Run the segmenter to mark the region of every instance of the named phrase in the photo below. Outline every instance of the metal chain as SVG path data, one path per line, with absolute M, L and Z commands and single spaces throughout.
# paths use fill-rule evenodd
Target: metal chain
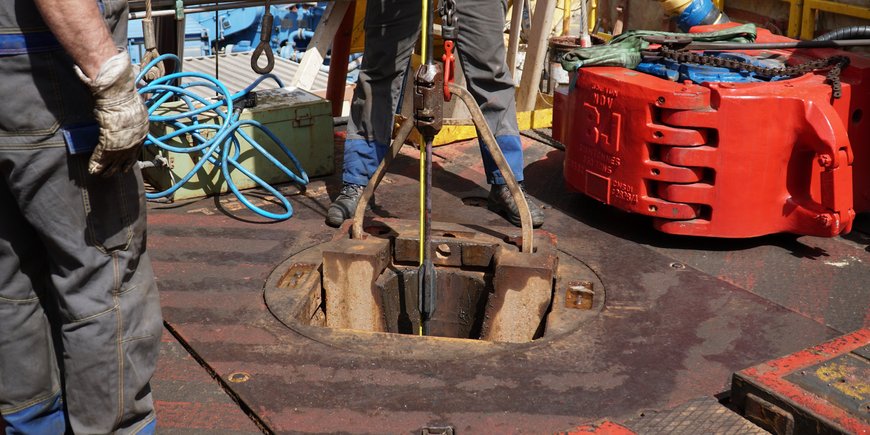
M 455 0 L 441 0 L 439 3 L 439 13 L 442 19 L 442 38 L 445 39 L 454 40 L 458 38 L 457 17 L 455 13 L 456 11 L 456 5 Z
M 722 67 L 734 70 L 744 70 L 760 76 L 770 78 L 778 76 L 783 77 L 795 77 L 818 70 L 830 68 L 826 76 L 826 82 L 831 85 L 833 98 L 840 98 L 842 94 L 840 75 L 843 69 L 850 64 L 850 59 L 845 56 L 833 56 L 826 58 L 813 60 L 802 64 L 785 66 L 780 68 L 772 67 L 765 67 L 722 57 L 702 54 L 685 50 L 678 50 L 662 45 L 659 52 L 661 57 L 680 63 L 692 63 L 709 66 Z

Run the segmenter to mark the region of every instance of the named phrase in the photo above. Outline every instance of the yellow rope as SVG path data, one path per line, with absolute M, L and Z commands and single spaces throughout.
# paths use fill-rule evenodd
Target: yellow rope
M 428 44 L 428 0 L 422 0 L 422 25 L 421 56 L 422 62 L 426 62 L 427 57 L 426 56 L 428 48 L 427 46 Z

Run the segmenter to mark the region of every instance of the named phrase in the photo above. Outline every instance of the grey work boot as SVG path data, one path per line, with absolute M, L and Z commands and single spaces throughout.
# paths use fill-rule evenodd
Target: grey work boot
M 326 222 L 330 227 L 340 227 L 344 220 L 352 217 L 359 201 L 365 186 L 351 183 L 344 183 L 339 195 L 331 205 L 328 210 Z
M 493 184 L 491 188 L 487 203 L 488 209 L 503 215 L 507 220 L 516 226 L 521 226 L 521 220 L 518 209 L 508 188 L 507 185 L 497 185 Z M 519 184 L 529 206 L 533 227 L 538 229 L 544 222 L 544 214 L 542 210 L 526 193 L 524 183 Z

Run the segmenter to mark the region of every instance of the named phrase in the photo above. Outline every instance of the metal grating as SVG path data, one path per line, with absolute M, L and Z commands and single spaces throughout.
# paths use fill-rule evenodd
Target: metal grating
M 217 70 L 217 78 L 227 87 L 230 92 L 237 92 L 245 88 L 261 75 L 252 70 L 250 65 L 252 52 L 219 55 Z M 185 58 L 183 62 L 183 70 L 187 72 L 200 72 L 214 76 L 216 68 L 214 55 L 205 57 L 195 57 Z M 276 75 L 287 85 L 293 77 L 299 67 L 299 63 L 276 56 L 274 69 L 272 73 Z M 325 90 L 327 86 L 328 74 L 323 71 L 318 71 L 313 86 L 309 91 L 315 92 L 319 90 Z M 266 89 L 278 87 L 273 80 L 267 80 L 260 86 Z M 214 94 L 202 95 L 211 98 Z
M 673 409 L 651 414 L 649 413 L 629 421 L 624 425 L 641 435 L 694 435 L 701 434 L 744 435 L 763 435 L 770 434 L 719 403 L 715 398 L 705 397 L 690 401 Z

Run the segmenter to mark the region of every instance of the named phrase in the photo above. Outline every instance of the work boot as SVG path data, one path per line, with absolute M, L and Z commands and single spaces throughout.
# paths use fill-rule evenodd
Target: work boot
M 507 185 L 500 185 L 492 184 L 487 203 L 488 209 L 503 215 L 507 220 L 516 226 L 521 226 L 521 220 L 518 209 L 509 190 Z M 524 184 L 521 181 L 519 184 L 528 204 L 532 220 L 532 224 L 534 228 L 540 227 L 544 221 L 544 214 L 542 210 L 526 193 Z
M 352 217 L 359 201 L 365 186 L 351 183 L 344 183 L 339 195 L 331 205 L 328 210 L 326 222 L 330 227 L 340 227 L 344 220 Z

